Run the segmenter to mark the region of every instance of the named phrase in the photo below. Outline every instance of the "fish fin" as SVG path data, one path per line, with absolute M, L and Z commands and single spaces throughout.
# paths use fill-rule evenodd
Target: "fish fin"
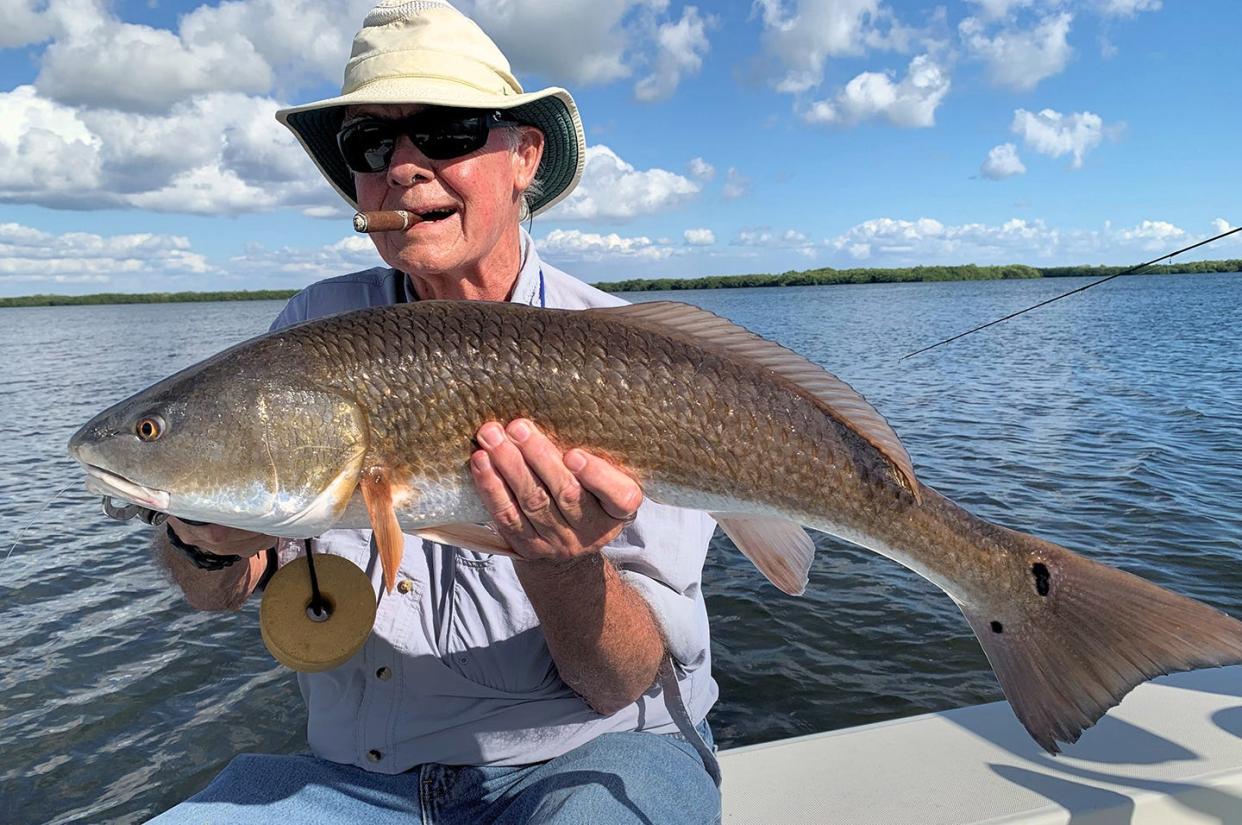
M 814 543 L 800 524 L 781 518 L 765 517 L 736 513 L 711 513 L 722 529 L 744 555 L 779 589 L 790 595 L 801 595 L 806 590 L 809 570 L 815 550 Z
M 517 556 L 513 551 L 489 526 L 471 523 L 450 523 L 420 528 L 414 533 L 422 538 L 440 543 L 487 553 L 510 556 Z
M 385 588 L 390 594 L 394 586 L 404 550 L 404 536 L 393 507 L 393 492 L 387 470 L 380 468 L 372 468 L 363 472 L 359 485 L 370 520 L 381 563 Z
M 646 302 L 631 305 L 583 310 L 651 329 L 704 346 L 720 349 L 730 356 L 756 364 L 783 378 L 819 403 L 820 407 L 837 421 L 854 432 L 882 454 L 894 469 L 901 483 L 921 502 L 922 497 L 911 458 L 896 433 L 879 412 L 848 384 L 802 356 L 745 328 L 702 308 L 676 302 Z
M 959 602 L 960 607 L 979 640 L 1018 719 L 1041 747 L 1053 754 L 1059 752 L 1058 741 L 1072 743 L 1134 687 L 1161 674 L 1242 662 L 1242 622 L 1195 600 L 1175 594 L 1141 578 L 1089 560 L 1048 542 L 1024 536 L 1037 543 L 1037 552 L 1028 560 L 1030 589 L 1024 610 L 1005 612 L 1014 602 L 1004 602 L 996 612 Z

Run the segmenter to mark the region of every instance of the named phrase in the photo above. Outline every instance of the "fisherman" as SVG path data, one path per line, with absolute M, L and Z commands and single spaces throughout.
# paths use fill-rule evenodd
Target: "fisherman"
M 410 822 L 688 823 L 720 821 L 720 800 L 706 714 L 719 692 L 710 672 L 708 621 L 699 580 L 714 522 L 705 515 L 643 501 L 639 485 L 612 463 L 578 449 L 564 454 L 528 420 L 480 423 L 470 467 L 479 495 L 516 558 L 477 553 L 408 536 L 395 591 L 380 598 L 373 631 L 362 650 L 333 671 L 298 675 L 307 706 L 310 755 L 239 755 L 201 792 L 157 818 L 157 822 Z M 475 24 L 443 0 L 382 0 L 366 17 L 345 70 L 342 95 L 278 112 L 336 191 L 360 210 L 407 210 L 421 219 L 408 229 L 371 235 L 387 265 L 315 283 L 291 299 L 271 328 L 363 307 L 429 299 L 509 301 L 545 307 L 579 309 L 624 303 L 543 262 L 520 221 L 543 213 L 573 191 L 586 160 L 583 128 L 573 98 L 561 88 L 524 93 L 503 54 Z M 192 605 L 201 609 L 236 609 L 304 544 L 215 525 L 197 525 L 170 518 L 157 539 L 160 556 Z M 365 570 L 377 570 L 369 531 L 332 530 L 309 543 L 313 551 L 346 557 Z

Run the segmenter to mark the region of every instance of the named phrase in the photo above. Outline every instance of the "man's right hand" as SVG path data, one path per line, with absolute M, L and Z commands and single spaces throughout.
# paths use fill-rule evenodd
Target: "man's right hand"
M 167 522 L 179 539 L 188 544 L 194 545 L 205 552 L 221 555 L 253 556 L 275 546 L 279 542 L 277 538 L 259 533 L 213 524 L 190 524 L 171 516 Z

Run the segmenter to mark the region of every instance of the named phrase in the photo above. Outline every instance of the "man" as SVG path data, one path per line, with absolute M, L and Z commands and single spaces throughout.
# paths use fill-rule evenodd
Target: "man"
M 158 822 L 387 821 L 459 822 L 715 822 L 721 812 L 705 714 L 715 700 L 700 576 L 714 524 L 706 515 L 643 502 L 640 488 L 619 468 L 580 449 L 564 454 L 528 421 L 482 422 L 470 466 L 478 492 L 517 559 L 486 555 L 408 537 L 397 589 L 380 599 L 374 629 L 361 651 L 337 669 L 298 677 L 308 708 L 308 739 L 315 757 L 240 756 L 204 791 L 158 818 Z M 391 266 L 319 282 L 293 298 L 272 328 L 370 305 L 436 298 L 506 301 L 573 309 L 622 303 L 542 262 L 519 220 L 546 210 L 569 193 L 581 175 L 585 149 L 582 126 L 571 96 L 559 88 L 524 94 L 502 54 L 480 29 L 445 2 L 384 0 L 363 21 L 340 96 L 278 113 L 339 193 L 360 210 L 405 209 L 425 218 L 405 231 L 373 235 L 380 256 Z M 205 609 L 236 608 L 301 545 L 235 529 L 170 520 L 162 557 L 194 606 Z M 313 552 L 339 555 L 376 570 L 369 531 L 333 530 L 311 543 Z M 238 562 L 221 568 L 221 556 L 236 555 Z

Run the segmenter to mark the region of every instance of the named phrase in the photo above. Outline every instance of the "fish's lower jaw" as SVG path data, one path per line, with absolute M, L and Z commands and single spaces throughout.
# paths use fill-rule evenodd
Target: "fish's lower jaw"
M 97 494 L 119 499 L 160 512 L 169 512 L 171 496 L 167 491 L 152 489 L 139 485 L 101 468 L 86 462 L 81 462 L 87 474 L 87 489 Z

